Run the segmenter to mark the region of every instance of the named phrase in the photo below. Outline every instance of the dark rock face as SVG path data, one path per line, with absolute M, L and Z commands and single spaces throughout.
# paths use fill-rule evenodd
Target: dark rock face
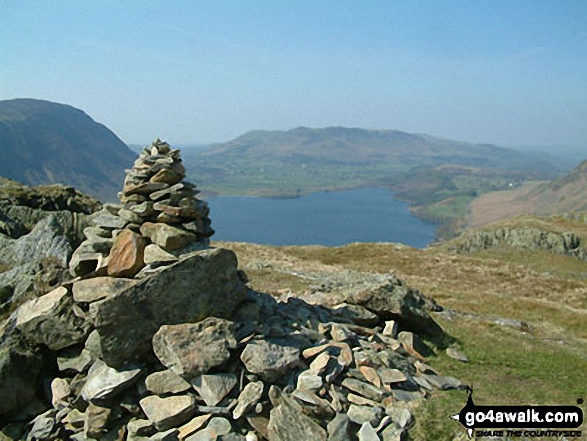
M 0 143 L 3 147 L 3 160 L 0 166 L 0 175 L 15 179 L 29 185 L 63 183 L 74 186 L 103 200 L 113 200 L 124 176 L 124 169 L 130 165 L 136 156 L 116 135 L 104 126 L 94 121 L 82 111 L 69 106 L 40 100 L 20 99 L 0 102 Z

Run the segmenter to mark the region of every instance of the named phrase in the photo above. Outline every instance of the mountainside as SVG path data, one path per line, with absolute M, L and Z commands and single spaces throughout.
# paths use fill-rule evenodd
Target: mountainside
M 293 164 L 320 163 L 326 165 L 334 164 L 345 165 L 372 165 L 382 162 L 393 162 L 393 165 L 402 167 L 431 166 L 448 163 L 479 167 L 494 167 L 510 169 L 521 168 L 545 169 L 547 163 L 535 159 L 528 154 L 487 144 L 474 144 L 442 139 L 426 135 L 414 134 L 392 130 L 370 130 L 355 128 L 332 127 L 317 129 L 302 127 L 287 131 L 251 131 L 227 143 L 216 145 L 200 155 L 201 159 L 213 161 L 218 158 L 234 159 L 235 156 L 245 156 L 251 159 L 265 160 L 269 157 Z
M 124 169 L 131 165 L 136 156 L 112 131 L 95 121 L 82 111 L 70 106 L 44 101 L 30 99 L 0 100 L 0 148 L 3 158 L 0 164 L 0 175 L 31 185 L 58 183 L 73 185 L 85 192 L 104 200 L 113 200 L 124 178 Z
M 472 217 L 471 224 L 475 226 L 481 226 L 495 221 L 522 214 L 528 214 L 551 215 L 587 211 L 587 161 L 585 160 L 567 174 L 548 182 L 539 182 L 531 183 L 515 190 L 490 193 L 481 196 L 471 204 Z

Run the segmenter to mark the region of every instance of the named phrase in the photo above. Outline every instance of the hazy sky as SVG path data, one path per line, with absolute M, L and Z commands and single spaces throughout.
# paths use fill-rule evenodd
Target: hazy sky
M 502 144 L 587 144 L 587 0 L 392 1 L 250 0 L 221 1 L 0 0 L 0 99 L 28 97 L 54 101 L 78 107 L 108 127 L 127 143 L 146 143 L 158 136 L 176 143 L 226 141 L 252 129 L 290 129 L 298 126 L 321 127 L 334 125 L 423 132 L 454 139 Z

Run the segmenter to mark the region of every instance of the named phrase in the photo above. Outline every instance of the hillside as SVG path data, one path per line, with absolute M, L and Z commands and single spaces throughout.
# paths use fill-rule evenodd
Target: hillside
M 363 274 L 392 274 L 431 297 L 444 308 L 444 312 L 434 313 L 434 317 L 446 332 L 455 339 L 450 345 L 461 350 L 469 359 L 469 363 L 459 363 L 438 347 L 426 363 L 441 373 L 453 375 L 475 388 L 476 403 L 481 405 L 560 404 L 572 405 L 587 392 L 581 373 L 587 369 L 587 328 L 585 324 L 587 282 L 585 278 L 586 261 L 542 247 L 520 248 L 506 244 L 479 250 L 456 250 L 460 238 L 445 245 L 419 250 L 397 244 L 355 244 L 334 248 L 318 246 L 288 247 L 274 247 L 241 243 L 212 243 L 234 250 L 239 258 L 240 268 L 246 271 L 253 288 L 279 296 L 296 296 L 310 298 L 322 290 L 336 296 L 338 279 Z M 466 398 L 464 392 L 454 391 L 447 394 L 435 394 L 417 409 L 415 426 L 409 431 L 410 439 L 466 439 L 461 427 L 448 417 L 461 409 Z M 565 219 L 529 218 L 506 226 L 521 229 L 539 228 L 545 233 L 574 235 L 582 240 L 585 236 L 586 224 Z M 483 233 L 494 233 L 507 225 L 501 224 L 484 228 Z
M 550 215 L 587 211 L 587 161 L 584 161 L 565 175 L 548 182 L 532 182 L 514 190 L 494 192 L 483 195 L 471 203 L 472 218 L 470 222 L 471 226 L 480 226 L 503 219 L 518 215 L 527 214 Z
M 82 111 L 69 106 L 45 101 L 26 99 L 0 101 L 0 148 L 3 158 L 0 164 L 0 175 L 31 185 L 59 183 L 71 185 L 102 200 L 113 200 L 124 177 L 124 169 L 131 165 L 136 156 L 112 131 L 95 121 Z

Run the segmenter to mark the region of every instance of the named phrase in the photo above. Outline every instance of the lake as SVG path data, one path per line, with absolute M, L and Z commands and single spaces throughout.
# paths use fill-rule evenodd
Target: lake
M 209 198 L 210 216 L 215 233 L 212 240 L 235 241 L 274 245 L 298 245 L 317 244 L 329 246 L 339 246 L 355 242 L 397 242 L 414 247 L 423 248 L 433 240 L 436 224 L 420 220 L 411 214 L 406 203 L 393 199 L 393 193 L 385 189 L 368 188 L 336 192 L 327 192 L 315 193 L 298 198 L 217 197 Z

